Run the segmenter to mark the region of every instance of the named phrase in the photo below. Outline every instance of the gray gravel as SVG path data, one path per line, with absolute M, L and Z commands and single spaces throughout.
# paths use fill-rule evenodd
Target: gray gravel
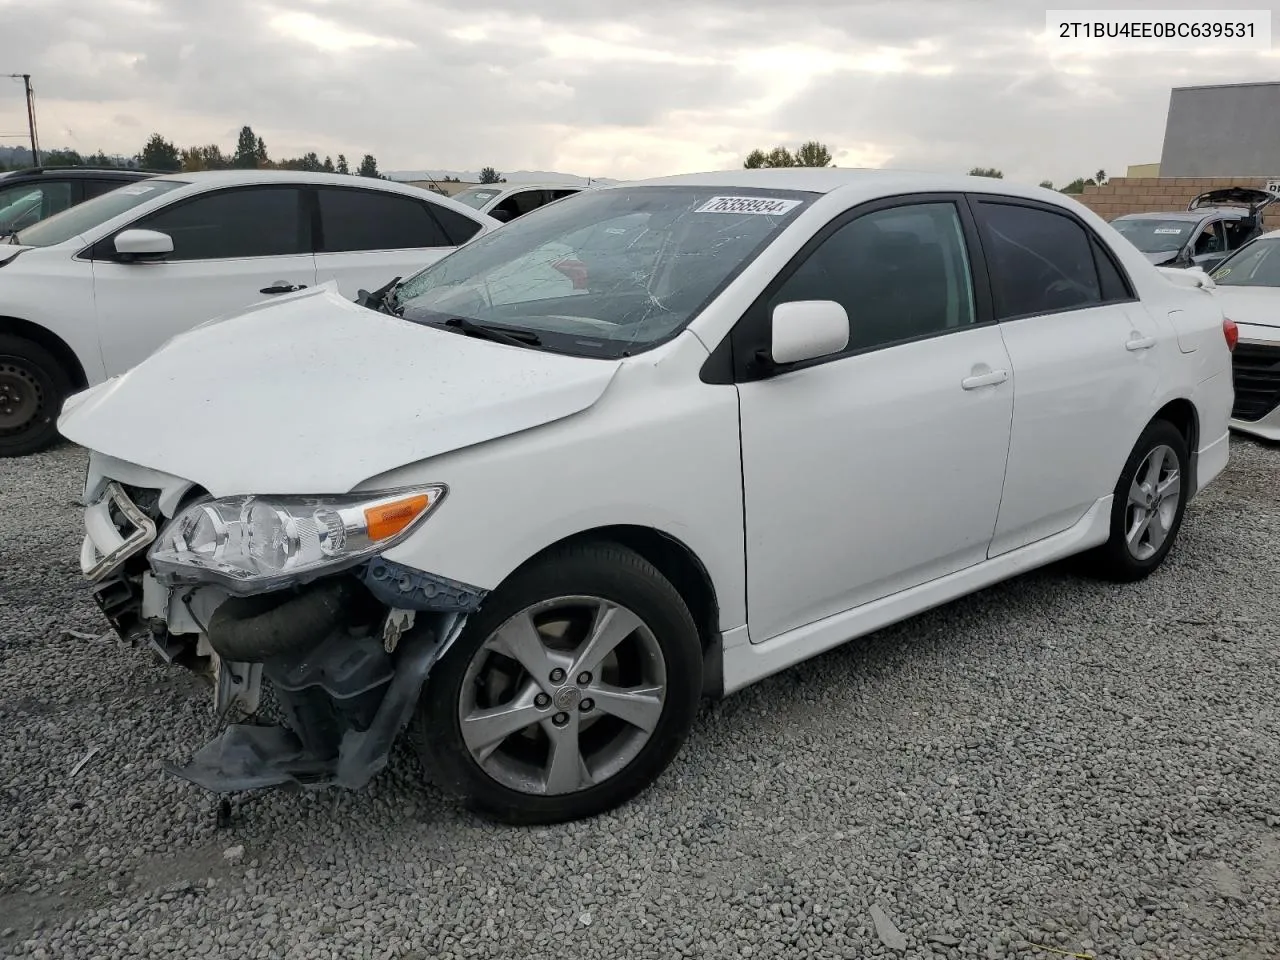
M 15 957 L 440 958 L 900 957 L 1059 958 L 1031 943 L 1098 957 L 1238 959 L 1280 956 L 1280 630 L 1280 449 L 1234 440 L 1230 471 L 1194 505 L 1169 564 L 1146 583 L 1122 588 L 1080 581 L 1061 570 L 1041 571 L 809 662 L 705 710 L 684 753 L 658 785 L 629 806 L 596 821 L 548 829 L 504 829 L 477 821 L 417 784 L 417 765 L 404 749 L 367 793 L 267 793 L 239 803 L 230 828 L 216 827 L 213 798 L 160 772 L 162 761 L 183 759 L 211 730 L 207 693 L 183 672 L 100 636 L 104 629 L 77 571 L 83 453 L 70 446 L 0 467 L 0 956 Z

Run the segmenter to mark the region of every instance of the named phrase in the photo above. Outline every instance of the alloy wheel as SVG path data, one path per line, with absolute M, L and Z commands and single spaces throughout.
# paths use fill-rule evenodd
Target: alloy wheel
M 1168 536 L 1176 519 L 1181 497 L 1181 477 L 1177 455 L 1169 445 L 1160 444 L 1150 452 L 1139 467 L 1130 486 L 1126 510 L 1125 539 L 1130 554 L 1138 561 L 1147 560 L 1160 550 Z
M 541 602 L 521 610 L 489 635 L 468 664 L 459 696 L 458 717 L 462 739 L 473 761 L 491 778 L 506 787 L 526 794 L 561 795 L 587 790 L 624 770 L 645 746 L 662 716 L 667 692 L 666 661 L 652 630 L 629 608 L 596 596 L 565 596 Z

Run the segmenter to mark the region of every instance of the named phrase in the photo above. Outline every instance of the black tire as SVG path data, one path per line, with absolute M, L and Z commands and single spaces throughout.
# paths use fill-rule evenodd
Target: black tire
M 57 420 L 64 401 L 71 391 L 71 384 L 66 372 L 50 352 L 35 342 L 13 335 L 0 335 L 0 457 L 24 456 L 47 448 L 58 440 Z
M 527 568 L 519 571 L 492 593 L 468 622 L 461 635 L 431 671 L 411 727 L 411 737 L 431 782 L 462 800 L 467 808 L 487 818 L 510 824 L 552 824 L 594 816 L 621 805 L 647 788 L 674 759 L 688 734 L 697 712 L 702 686 L 702 656 L 698 630 L 682 597 L 654 566 L 634 552 L 615 544 L 601 542 L 575 545 L 557 551 Z M 541 601 L 567 595 L 590 595 L 621 604 L 633 611 L 651 631 L 665 659 L 666 691 L 662 712 L 647 742 L 631 762 L 606 780 L 578 792 L 555 795 L 523 793 L 497 782 L 473 758 L 462 738 L 459 709 L 462 686 L 470 662 L 491 633 L 522 610 Z
M 1161 565 L 1174 544 L 1184 516 L 1189 489 L 1189 471 L 1190 459 L 1185 438 L 1177 428 L 1166 420 L 1155 420 L 1147 426 L 1127 460 L 1114 491 L 1109 538 L 1106 543 L 1082 556 L 1080 567 L 1083 573 L 1096 578 L 1118 583 L 1134 582 L 1146 578 Z M 1164 541 L 1150 556 L 1139 559 L 1129 548 L 1126 537 L 1129 512 L 1129 491 L 1139 469 L 1153 451 L 1162 446 L 1170 448 L 1174 453 L 1181 482 L 1175 512 Z

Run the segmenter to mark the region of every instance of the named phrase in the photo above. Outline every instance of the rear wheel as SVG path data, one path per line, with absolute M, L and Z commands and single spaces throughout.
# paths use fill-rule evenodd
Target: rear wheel
M 1179 430 L 1167 421 L 1157 420 L 1148 425 L 1132 452 L 1115 488 L 1112 507 L 1110 539 L 1102 546 L 1083 557 L 1086 572 L 1114 582 L 1130 582 L 1143 579 L 1159 567 L 1172 547 L 1181 526 L 1187 501 L 1189 456 L 1185 439 Z
M 39 344 L 16 336 L 0 335 L 0 457 L 22 456 L 47 448 L 59 438 L 56 423 L 63 402 L 71 389 L 67 375 L 55 358 Z
M 414 740 L 434 782 L 461 797 L 475 811 L 508 823 L 553 823 L 596 815 L 625 802 L 646 788 L 674 758 L 692 725 L 701 691 L 702 656 L 697 629 L 679 593 L 652 565 L 633 552 L 609 543 L 570 547 L 517 574 L 491 596 L 430 674 L 414 727 Z

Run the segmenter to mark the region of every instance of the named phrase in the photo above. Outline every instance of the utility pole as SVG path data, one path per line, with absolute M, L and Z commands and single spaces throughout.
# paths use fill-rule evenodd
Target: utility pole
M 9 74 L 8 76 L 15 79 L 21 78 L 24 84 L 32 158 L 32 166 L 39 166 L 39 151 L 35 117 L 34 98 L 30 74 Z

